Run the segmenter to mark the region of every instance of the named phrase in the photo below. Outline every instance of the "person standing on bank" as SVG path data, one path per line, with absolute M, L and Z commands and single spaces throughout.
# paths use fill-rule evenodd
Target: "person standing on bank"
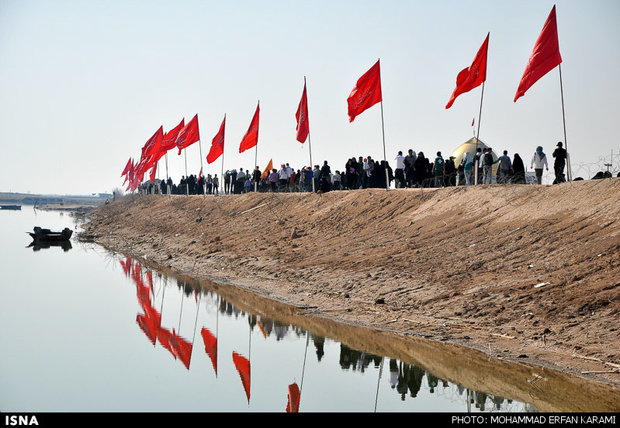
M 554 151 L 552 155 L 555 159 L 554 164 L 555 179 L 555 183 L 566 182 L 564 172 L 565 163 L 567 156 L 567 152 L 562 146 L 562 142 L 558 142 L 556 146 L 557 147 Z
M 535 152 L 531 161 L 531 168 L 534 168 L 536 176 L 537 184 L 542 184 L 542 180 L 543 168 L 545 168 L 548 172 L 548 166 L 547 159 L 542 146 L 538 146 Z

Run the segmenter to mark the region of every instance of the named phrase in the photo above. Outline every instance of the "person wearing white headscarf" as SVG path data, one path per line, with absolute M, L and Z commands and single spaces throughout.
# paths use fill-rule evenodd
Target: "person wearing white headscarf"
M 547 159 L 542 146 L 538 146 L 535 152 L 531 161 L 531 168 L 534 168 L 536 176 L 537 182 L 539 185 L 542 184 L 542 180 L 543 168 L 545 168 L 548 172 L 548 166 Z

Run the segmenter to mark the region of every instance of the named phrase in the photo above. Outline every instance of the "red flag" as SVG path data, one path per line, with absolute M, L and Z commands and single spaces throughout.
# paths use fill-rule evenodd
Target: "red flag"
M 153 166 L 150 173 L 150 181 L 154 181 L 156 176 L 157 165 L 156 161 L 153 165 Z
M 137 178 L 141 182 L 145 172 L 150 168 L 156 163 L 155 156 L 158 151 L 159 151 L 161 143 L 163 139 L 163 127 L 160 127 L 156 132 L 145 144 L 142 148 L 141 154 L 141 158 L 139 162 L 135 173 Z
M 258 140 L 259 122 L 259 118 L 260 108 L 259 104 L 258 104 L 250 125 L 240 144 L 239 153 L 241 153 L 244 151 L 257 145 Z
M 373 66 L 363 75 L 359 78 L 355 86 L 351 92 L 347 100 L 348 104 L 348 109 L 349 121 L 353 122 L 356 116 L 377 103 L 382 101 L 380 70 L 380 63 L 379 61 Z
M 297 110 L 295 115 L 297 123 L 296 132 L 297 130 L 296 138 L 298 142 L 304 143 L 308 137 L 309 131 L 307 97 L 306 84 L 304 80 L 304 87 L 301 99 Z
M 232 356 L 234 364 L 240 376 L 248 401 L 249 403 L 250 397 L 250 379 L 251 381 L 250 372 L 250 363 L 248 359 L 233 351 Z
M 212 141 L 212 145 L 206 159 L 209 164 L 215 161 L 218 157 L 222 155 L 224 150 L 224 146 L 225 126 L 226 117 L 225 115 L 223 121 L 218 132 Z
M 161 148 L 164 153 L 173 148 L 177 146 L 175 143 L 179 133 L 184 126 L 185 126 L 183 118 L 180 123 L 174 128 L 169 131 L 164 135 L 163 140 L 161 144 Z
M 149 155 L 153 155 L 159 150 L 161 143 L 163 139 L 163 127 L 160 127 L 155 133 L 145 144 L 142 149 L 141 159 L 146 159 Z
M 178 153 L 180 155 L 183 149 L 200 140 L 199 131 L 198 118 L 196 114 L 191 121 L 186 124 L 179 132 L 175 144 L 179 150 Z
M 477 53 L 470 67 L 463 69 L 457 76 L 456 83 L 456 87 L 452 94 L 450 99 L 445 108 L 450 108 L 458 96 L 475 88 L 482 84 L 486 79 L 487 56 L 489 37 L 489 33 Z
M 288 385 L 288 400 L 286 410 L 287 413 L 298 413 L 299 409 L 300 395 L 300 391 L 298 385 L 295 383 Z
M 203 327 L 201 331 L 201 335 L 202 335 L 205 346 L 205 350 L 209 356 L 211 361 L 217 377 L 217 339 L 207 328 Z
M 134 162 L 132 158 L 130 158 L 128 162 L 128 169 L 126 173 L 125 174 L 125 178 L 123 182 L 123 185 L 128 181 L 132 182 L 131 181 L 133 177 Z
M 535 44 L 533 51 L 529 59 L 515 95 L 514 102 L 519 98 L 537 81 L 543 76 L 562 62 L 562 60 L 559 49 L 559 43 L 557 31 L 557 25 L 555 9 L 554 5 Z
M 127 163 L 124 169 L 121 174 L 121 177 L 126 175 L 129 171 L 131 166 L 131 162 L 132 162 L 131 158 L 130 158 Z

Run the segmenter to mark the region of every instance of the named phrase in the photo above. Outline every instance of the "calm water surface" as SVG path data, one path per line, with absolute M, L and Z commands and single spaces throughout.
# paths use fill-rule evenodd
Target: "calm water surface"
M 37 211 L 26 205 L 21 211 L 0 211 L 0 256 L 2 271 L 2 285 L 0 289 L 0 327 L 3 350 L 0 354 L 0 410 L 7 412 L 83 411 L 182 412 L 222 411 L 227 412 L 286 412 L 290 385 L 300 388 L 299 412 L 351 411 L 358 412 L 442 412 L 535 411 L 530 405 L 478 391 L 472 391 L 441 379 L 419 368 L 388 357 L 365 354 L 326 337 L 316 337 L 297 327 L 262 318 L 242 311 L 212 292 L 196 293 L 179 280 L 149 269 L 122 255 L 114 254 L 94 244 L 80 243 L 73 238 L 71 248 L 34 248 L 27 233 L 36 225 L 54 230 L 80 227 L 77 218 L 66 213 Z

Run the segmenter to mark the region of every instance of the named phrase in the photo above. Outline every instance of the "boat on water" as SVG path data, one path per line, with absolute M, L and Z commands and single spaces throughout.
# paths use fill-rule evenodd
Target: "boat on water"
M 61 232 L 54 232 L 49 229 L 45 229 L 37 226 L 33 228 L 33 232 L 28 232 L 34 241 L 52 242 L 69 241 L 72 235 L 72 230 L 68 228 L 64 228 Z
M 8 205 L 4 204 L 6 205 L 0 205 L 0 209 L 5 210 L 21 210 L 21 205 Z

